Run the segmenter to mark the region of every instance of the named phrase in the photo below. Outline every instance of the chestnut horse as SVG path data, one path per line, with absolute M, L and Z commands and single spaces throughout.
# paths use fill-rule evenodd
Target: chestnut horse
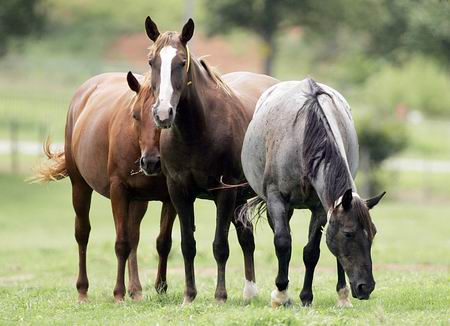
M 235 183 L 244 179 L 240 158 L 243 139 L 260 94 L 278 81 L 268 76 L 244 72 L 231 73 L 221 77 L 216 73 L 202 60 L 197 60 L 190 52 L 187 44 L 194 32 L 194 24 L 191 18 L 184 26 L 181 34 L 174 32 L 160 34 L 156 25 L 149 16 L 146 21 L 146 32 L 150 39 L 155 42 L 150 49 L 149 62 L 152 68 L 151 82 L 156 100 L 153 110 L 156 125 L 161 128 L 171 128 L 161 131 L 161 152 L 163 172 L 166 176 L 170 196 L 180 219 L 182 251 L 185 265 L 185 283 L 184 303 L 189 303 L 195 299 L 197 293 L 194 272 L 194 260 L 196 253 L 194 214 L 193 204 L 196 198 L 203 198 L 214 200 L 217 208 L 215 237 L 213 244 L 213 250 L 218 269 L 215 297 L 220 303 L 228 299 L 225 283 L 225 268 L 229 253 L 228 234 L 231 221 L 235 225 L 239 242 L 244 253 L 245 269 L 244 299 L 249 299 L 257 294 L 255 279 L 253 252 L 255 248 L 252 228 L 238 222 L 234 217 L 236 207 L 245 203 L 247 196 L 243 191 L 235 188 L 219 189 L 222 182 Z
M 116 232 L 115 250 L 118 262 L 117 277 L 114 293 L 116 302 L 123 300 L 125 293 L 124 277 L 126 260 L 128 259 L 129 277 L 128 292 L 133 299 L 138 300 L 142 295 L 142 288 L 139 279 L 136 252 L 138 244 L 140 223 L 147 209 L 148 201 L 163 201 L 160 224 L 160 233 L 157 239 L 159 262 L 155 286 L 158 292 L 167 290 L 166 278 L 167 260 L 171 245 L 171 233 L 176 213 L 171 203 L 164 176 L 160 173 L 161 169 L 159 147 L 160 130 L 156 128 L 149 112 L 154 99 L 148 84 L 148 76 L 141 87 L 139 82 L 130 72 L 127 76 L 123 73 L 109 73 L 96 76 L 85 82 L 74 95 L 67 116 L 64 152 L 51 153 L 49 143 L 45 147 L 45 153 L 52 162 L 48 165 L 40 168 L 35 179 L 41 181 L 57 180 L 69 176 L 72 186 L 72 197 L 75 214 L 75 236 L 79 249 L 79 272 L 76 286 L 78 290 L 80 303 L 86 299 L 89 285 L 86 270 L 86 253 L 90 230 L 89 212 L 92 192 L 95 191 L 111 200 Z M 143 82 L 143 76 L 137 77 Z

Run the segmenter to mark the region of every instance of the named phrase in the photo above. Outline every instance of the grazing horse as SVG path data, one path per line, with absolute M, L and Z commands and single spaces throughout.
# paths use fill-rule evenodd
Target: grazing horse
M 254 267 L 254 240 L 252 226 L 248 227 L 233 219 L 236 207 L 245 203 L 246 193 L 235 188 L 217 189 L 221 184 L 242 181 L 244 177 L 240 160 L 242 144 L 248 124 L 251 119 L 257 100 L 264 90 L 278 82 L 269 76 L 243 72 L 227 74 L 221 77 L 202 60 L 197 60 L 190 52 L 187 44 L 194 32 L 194 24 L 191 18 L 185 25 L 181 34 L 174 32 L 166 32 L 160 35 L 156 24 L 148 17 L 146 21 L 146 33 L 154 43 L 150 49 L 149 63 L 152 68 L 151 82 L 156 101 L 153 107 L 153 115 L 157 126 L 166 129 L 162 131 L 160 141 L 163 172 L 166 176 L 170 196 L 180 219 L 182 252 L 185 266 L 185 283 L 184 303 L 189 303 L 195 299 L 197 293 L 194 272 L 194 258 L 196 254 L 194 211 L 193 205 L 196 198 L 213 199 L 216 205 L 216 225 L 213 250 L 218 269 L 215 297 L 218 302 L 224 302 L 228 298 L 225 283 L 225 267 L 229 254 L 228 234 L 231 221 L 235 225 L 240 245 L 243 251 L 245 264 L 245 277 L 244 298 L 249 299 L 257 294 Z
M 52 162 L 38 171 L 35 179 L 41 181 L 57 180 L 69 176 L 72 186 L 72 197 L 75 214 L 75 236 L 79 249 L 79 273 L 76 285 L 78 290 L 80 303 L 86 299 L 89 285 L 86 270 L 86 252 L 90 229 L 89 213 L 92 194 L 93 190 L 111 200 L 116 232 L 115 250 L 118 262 L 117 278 L 114 293 L 116 302 L 123 300 L 125 293 L 124 274 L 126 261 L 128 258 L 129 278 L 128 292 L 133 299 L 138 300 L 142 297 L 142 288 L 139 279 L 136 252 L 138 244 L 140 223 L 147 209 L 148 201 L 156 200 L 163 202 L 160 224 L 160 233 L 157 239 L 157 248 L 159 255 L 159 265 L 155 286 L 158 292 L 167 290 L 166 278 L 167 260 L 171 245 L 171 232 L 176 213 L 171 203 L 164 177 L 161 173 L 159 144 L 160 130 L 155 127 L 150 111 L 154 101 L 149 84 L 150 79 L 148 75 L 141 87 L 138 79 L 145 80 L 140 76 L 136 79 L 129 71 L 128 75 L 121 73 L 109 73 L 96 76 L 85 82 L 74 95 L 67 116 L 64 152 L 51 153 L 48 141 L 44 149 L 47 156 Z
M 289 263 L 291 256 L 291 238 L 289 222 L 294 208 L 308 208 L 312 214 L 309 229 L 308 243 L 302 252 L 306 271 L 300 298 L 304 306 L 310 305 L 313 299 L 312 284 L 314 270 L 319 258 L 322 229 L 328 221 L 326 240 L 329 249 L 337 258 L 339 306 L 349 306 L 345 272 L 349 278 L 352 295 L 360 299 L 367 299 L 376 286 L 372 273 L 371 246 L 376 230 L 368 211 L 377 204 L 385 193 L 368 200 L 363 200 L 356 192 L 354 180 L 358 164 L 358 142 L 349 105 L 337 91 L 325 85 L 319 84 L 308 78 L 302 81 L 283 82 L 267 90 L 259 99 L 255 113 L 246 133 L 242 151 L 242 160 L 245 176 L 258 197 L 250 201 L 240 216 L 245 220 L 251 210 L 263 211 L 266 203 L 269 223 L 274 232 L 274 242 L 278 263 L 278 274 L 275 281 L 276 287 L 271 297 L 273 307 L 291 303 L 287 292 Z

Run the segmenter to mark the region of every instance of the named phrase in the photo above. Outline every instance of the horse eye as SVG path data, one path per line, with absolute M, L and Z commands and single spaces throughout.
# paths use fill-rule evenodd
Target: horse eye
M 133 119 L 137 120 L 137 121 L 141 120 L 139 118 L 139 114 L 137 112 L 133 111 L 132 115 Z
M 149 60 L 148 63 L 151 68 L 152 66 L 152 60 Z
M 183 60 L 180 65 L 183 67 L 186 65 L 186 60 Z

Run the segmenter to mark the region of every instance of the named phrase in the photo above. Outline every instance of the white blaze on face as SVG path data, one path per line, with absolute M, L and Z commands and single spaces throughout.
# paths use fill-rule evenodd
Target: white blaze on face
M 173 90 L 171 78 L 171 73 L 172 61 L 175 56 L 177 51 L 175 47 L 169 46 L 165 46 L 160 52 L 161 63 L 160 76 L 159 102 L 164 104 L 170 107 L 170 102 L 173 94 Z

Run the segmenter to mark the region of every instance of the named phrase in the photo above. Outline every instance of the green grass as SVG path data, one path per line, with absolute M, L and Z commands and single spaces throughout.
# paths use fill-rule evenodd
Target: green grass
M 230 233 L 231 254 L 228 265 L 227 283 L 230 300 L 224 305 L 217 305 L 213 299 L 215 284 L 215 264 L 212 253 L 213 208 L 210 202 L 200 201 L 196 202 L 197 224 L 197 245 L 196 270 L 199 295 L 194 304 L 188 307 L 181 307 L 184 280 L 178 221 L 173 234 L 174 242 L 169 262 L 169 293 L 159 297 L 153 289 L 157 256 L 154 241 L 158 231 L 159 203 L 152 204 L 142 224 L 139 257 L 141 280 L 144 286 L 144 301 L 136 303 L 128 299 L 121 305 L 113 304 L 112 290 L 114 286 L 116 263 L 114 252 L 114 229 L 109 201 L 99 196 L 94 196 L 91 218 L 92 229 L 88 255 L 88 273 L 90 280 L 90 302 L 83 305 L 76 304 L 77 247 L 73 235 L 73 214 L 70 202 L 70 186 L 68 181 L 46 185 L 27 185 L 18 177 L 0 174 L 0 324 L 26 323 L 33 324 L 250 324 L 258 325 L 267 324 L 448 324 L 450 299 L 448 290 L 450 255 L 450 245 L 447 203 L 433 205 L 417 202 L 382 202 L 372 213 L 378 231 L 372 252 L 375 265 L 374 275 L 378 285 L 369 301 L 352 300 L 354 309 L 339 309 L 335 307 L 335 261 L 323 241 L 322 253 L 314 283 L 314 303 L 312 308 L 300 308 L 298 296 L 303 278 L 302 248 L 306 241 L 308 213 L 298 211 L 292 219 L 293 249 L 290 278 L 290 291 L 295 303 L 292 308 L 274 310 L 269 307 L 270 292 L 274 287 L 276 264 L 271 232 L 264 220 L 259 223 L 256 230 L 256 252 L 257 278 L 261 293 L 256 301 L 247 306 L 241 299 L 243 276 L 242 255 L 238 246 L 234 229 Z

